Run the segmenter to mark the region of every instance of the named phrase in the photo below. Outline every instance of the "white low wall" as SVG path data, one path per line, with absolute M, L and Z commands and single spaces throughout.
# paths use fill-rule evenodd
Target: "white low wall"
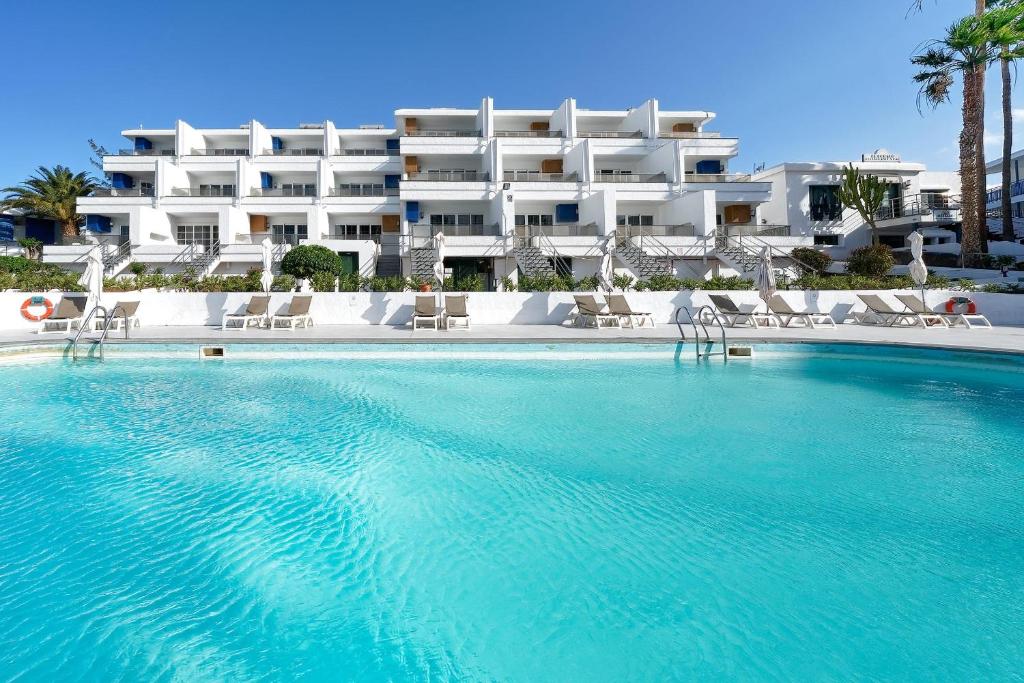
M 112 305 L 118 301 L 140 301 L 138 316 L 143 326 L 181 325 L 219 325 L 224 314 L 241 312 L 252 295 L 245 293 L 185 293 L 145 291 L 105 294 L 103 304 Z M 488 293 L 469 293 L 468 308 L 475 324 L 558 324 L 565 320 L 573 308 L 573 293 Z M 410 320 L 416 293 L 315 293 L 311 310 L 315 323 L 323 325 L 346 324 L 404 324 Z M 797 310 L 816 310 L 830 313 L 839 322 L 853 310 L 865 310 L 853 291 L 786 291 L 779 293 Z M 657 323 L 670 323 L 678 305 L 693 307 L 710 303 L 706 295 L 713 292 L 630 292 L 626 295 L 633 309 L 653 312 Z M 1024 325 L 1024 295 L 972 293 L 970 297 L 995 325 Z M 31 330 L 39 326 L 21 317 L 20 306 L 32 293 L 0 292 L 0 330 Z M 755 291 L 724 291 L 745 310 L 765 307 Z M 933 307 L 960 293 L 933 290 L 928 292 L 928 303 Z M 270 311 L 284 311 L 293 294 L 279 293 L 273 295 Z M 875 292 L 898 307 L 892 291 Z M 52 292 L 45 294 L 56 306 L 61 294 Z

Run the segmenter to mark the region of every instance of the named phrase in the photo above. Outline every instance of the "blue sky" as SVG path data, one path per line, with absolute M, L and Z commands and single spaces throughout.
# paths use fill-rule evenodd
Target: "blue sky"
M 168 127 L 179 117 L 198 127 L 233 127 L 254 117 L 273 127 L 332 119 L 338 126 L 392 122 L 397 107 L 475 106 L 482 96 L 492 96 L 498 108 L 553 107 L 571 95 L 582 108 L 625 108 L 656 96 L 664 109 L 708 109 L 719 113 L 713 129 L 742 138 L 735 171 L 786 160 L 845 160 L 882 146 L 937 169 L 955 168 L 959 113 L 955 103 L 919 115 L 909 58 L 917 46 L 973 7 L 973 0 L 931 0 L 923 13 L 906 14 L 910 0 L 737 0 L 733 2 L 678 0 L 655 4 L 603 0 L 551 2 L 418 2 L 208 1 L 179 0 L 130 6 L 112 3 L 48 2 L 11 3 L 5 7 L 5 105 L 0 111 L 0 186 L 18 182 L 38 165 L 66 164 L 79 169 L 88 168 L 88 137 L 113 149 L 125 144 L 117 132 L 134 126 Z M 991 78 L 989 127 L 999 131 L 997 81 Z M 989 141 L 996 154 L 1000 136 L 993 134 Z

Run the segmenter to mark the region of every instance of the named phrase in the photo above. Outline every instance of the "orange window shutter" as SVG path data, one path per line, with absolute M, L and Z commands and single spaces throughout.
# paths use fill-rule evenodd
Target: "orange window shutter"
M 404 169 L 406 173 L 415 173 L 419 171 L 418 158 L 415 156 L 405 156 L 404 159 Z
M 696 132 L 696 129 L 693 123 L 677 123 L 672 126 L 672 132 Z
M 750 205 L 734 205 L 725 207 L 725 219 L 726 223 L 735 224 L 745 224 L 751 221 L 752 214 Z
M 381 217 L 382 232 L 399 232 L 400 218 L 398 215 L 390 214 L 386 214 Z
M 541 169 L 542 173 L 563 173 L 563 159 L 544 159 L 541 163 Z
M 418 129 L 418 120 L 414 117 L 407 117 L 405 120 L 405 130 L 406 134 L 415 133 Z
M 534 121 L 536 122 L 531 122 L 530 127 L 531 131 L 549 131 L 549 123 L 545 121 Z

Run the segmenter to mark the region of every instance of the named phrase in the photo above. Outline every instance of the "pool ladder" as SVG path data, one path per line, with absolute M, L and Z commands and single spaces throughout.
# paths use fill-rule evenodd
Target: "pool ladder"
M 696 355 L 698 361 L 702 358 L 721 355 L 724 362 L 728 362 L 728 350 L 725 327 L 716 310 L 708 305 L 703 305 L 692 311 L 688 306 L 680 306 L 676 309 L 674 319 L 680 334 L 680 344 L 686 343 L 686 336 L 680 316 L 681 312 L 686 312 L 693 330 Z M 720 326 L 721 350 L 717 351 L 713 350 L 714 343 L 704 321 L 705 312 Z M 704 335 L 704 341 L 702 345 L 698 328 L 698 323 Z
M 100 360 L 103 360 L 103 344 L 107 337 L 111 325 L 116 317 L 119 309 L 123 317 L 123 324 L 125 339 L 129 339 L 129 331 L 130 327 L 127 313 L 121 306 L 115 306 L 113 310 L 108 313 L 107 309 L 100 305 L 95 305 L 83 320 L 75 335 L 71 345 L 72 349 L 72 357 L 74 361 L 78 361 L 78 344 L 83 334 L 88 328 L 98 311 L 102 311 L 104 323 L 99 339 L 87 339 L 93 342 L 93 348 L 98 348 Z

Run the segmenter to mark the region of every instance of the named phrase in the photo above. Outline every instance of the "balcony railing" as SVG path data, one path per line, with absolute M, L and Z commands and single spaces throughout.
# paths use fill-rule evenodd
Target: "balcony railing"
M 791 235 L 791 227 L 787 225 L 761 224 L 731 224 L 719 227 L 730 237 L 744 236 L 767 237 L 787 237 Z
M 694 225 L 690 223 L 685 224 L 663 225 L 630 225 L 618 226 L 617 230 L 631 237 L 696 237 Z
M 379 227 L 376 232 L 350 232 L 336 228 L 333 228 L 329 233 L 329 238 L 336 240 L 365 241 L 372 241 L 379 244 L 381 241 L 381 233 Z
M 578 178 L 576 172 L 566 173 L 545 173 L 534 171 L 503 171 L 503 180 L 507 182 L 576 182 Z
M 248 156 L 250 151 L 248 148 L 203 148 L 191 150 L 188 154 L 191 156 Z
M 154 197 L 154 189 L 151 187 L 135 187 L 133 188 L 98 188 L 94 190 L 92 196 L 97 197 Z
M 749 182 L 751 178 L 750 174 L 709 174 L 687 173 L 684 177 L 684 182 L 693 183 L 711 183 L 734 182 Z
M 559 130 L 499 130 L 494 132 L 495 137 L 530 138 L 559 138 L 563 137 L 563 131 Z
M 483 171 L 467 170 L 426 170 L 428 171 L 410 172 L 406 174 L 406 180 L 415 181 L 450 182 L 484 182 L 489 180 L 489 174 Z
M 1011 184 L 1010 192 L 1012 197 L 1015 197 L 1024 194 L 1024 180 L 1020 180 Z M 998 188 L 987 192 L 986 203 L 999 202 L 1002 198 L 1002 188 Z
M 688 132 L 682 131 L 667 131 L 665 132 L 659 132 L 658 138 L 671 139 L 715 139 L 721 137 L 721 132 L 715 132 L 691 131 Z
M 594 182 L 623 183 L 663 183 L 667 182 L 667 177 L 665 173 L 650 174 L 630 173 L 611 173 L 603 174 L 599 171 L 595 173 Z
M 318 148 L 289 148 L 287 149 L 272 149 L 264 150 L 264 155 L 277 156 L 323 156 L 323 150 Z
M 175 197 L 236 197 L 235 187 L 191 187 L 189 188 L 172 188 L 170 192 L 170 196 Z
M 481 137 L 481 131 L 478 129 L 474 130 L 470 129 L 459 130 L 437 129 L 417 129 L 415 130 L 406 130 L 404 134 L 410 137 Z
M 397 149 L 369 149 L 371 148 L 361 149 L 352 148 L 350 149 L 340 149 L 335 153 L 339 156 L 396 156 L 400 155 L 400 151 Z
M 399 188 L 392 188 L 380 186 L 368 185 L 330 188 L 329 192 L 329 196 L 347 197 L 374 197 L 399 196 Z
M 932 216 L 935 221 L 954 221 L 960 219 L 960 207 L 959 198 L 937 193 L 923 193 L 886 200 L 876 214 L 876 220 L 887 220 L 915 216 Z
M 130 148 L 128 149 L 121 149 L 118 151 L 118 155 L 123 156 L 175 156 L 175 150 L 171 149 L 138 149 Z
M 587 237 L 596 237 L 600 235 L 599 227 L 594 223 L 587 224 L 571 223 L 562 223 L 551 225 L 515 225 L 515 236 L 519 238 L 528 237 Z
M 447 237 L 496 237 L 502 234 L 500 224 L 453 225 L 442 225 L 418 224 L 411 226 L 411 234 L 417 238 L 432 237 L 440 231 Z
M 249 196 L 256 197 L 313 197 L 317 196 L 317 192 L 316 188 L 310 188 L 296 187 L 294 188 L 252 188 Z
M 578 137 L 585 138 L 643 138 L 643 132 L 638 130 L 636 131 L 577 131 Z

